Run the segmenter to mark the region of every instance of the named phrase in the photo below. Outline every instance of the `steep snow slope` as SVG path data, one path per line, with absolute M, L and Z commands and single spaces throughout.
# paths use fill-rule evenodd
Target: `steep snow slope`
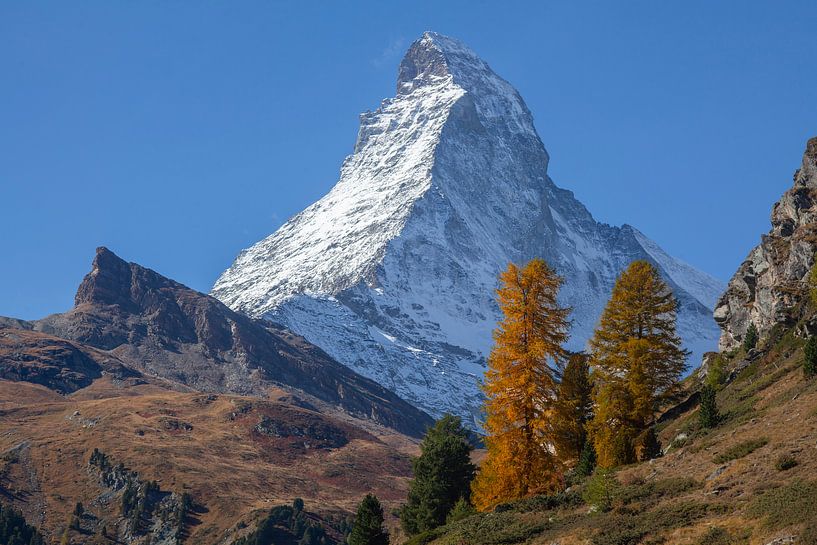
M 240 254 L 233 265 L 217 280 L 212 293 L 234 309 L 283 323 L 358 372 L 377 381 L 433 414 L 452 411 L 478 427 L 480 396 L 478 387 L 498 313 L 494 298 L 497 274 L 509 261 L 522 262 L 535 256 L 543 257 L 566 278 L 561 300 L 574 308 L 571 348 L 582 349 L 609 295 L 616 275 L 634 259 L 649 259 L 661 269 L 681 302 L 680 331 L 694 358 L 715 347 L 718 333 L 710 311 L 722 287 L 718 281 L 669 256 L 631 226 L 613 227 L 597 222 L 571 192 L 556 187 L 547 174 L 548 155 L 534 127 L 532 116 L 518 92 L 461 42 L 429 32 L 411 46 L 400 66 L 396 97 L 384 100 L 378 111 L 364 113 L 354 152 L 344 161 L 339 182 L 326 196 L 296 216 L 270 236 Z

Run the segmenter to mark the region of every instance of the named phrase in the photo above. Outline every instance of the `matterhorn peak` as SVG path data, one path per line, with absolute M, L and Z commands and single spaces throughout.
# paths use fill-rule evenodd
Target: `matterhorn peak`
M 398 94 L 406 94 L 423 85 L 432 85 L 448 78 L 459 79 L 474 72 L 492 73 L 488 65 L 463 43 L 458 40 L 430 31 L 426 31 L 421 38 L 415 41 L 409 48 L 400 64 L 397 87 Z
M 697 355 L 716 346 L 717 332 L 711 312 L 722 286 L 718 281 L 671 257 L 634 227 L 618 228 L 597 222 L 571 192 L 558 188 L 547 175 L 548 155 L 534 127 L 532 116 L 519 93 L 461 41 L 428 31 L 410 46 L 400 66 L 397 96 L 384 100 L 377 110 L 363 114 L 354 152 L 343 162 L 338 183 L 324 196 L 263 240 L 243 252 L 215 283 L 213 294 L 234 309 L 282 323 L 356 371 L 375 380 L 434 415 L 450 412 L 462 416 L 472 427 L 479 427 L 482 397 L 479 388 L 499 311 L 494 298 L 498 274 L 509 263 L 543 257 L 563 276 L 562 302 L 573 308 L 570 349 L 583 349 L 611 292 L 616 276 L 634 259 L 647 259 L 657 266 L 680 299 L 679 328 L 686 345 Z

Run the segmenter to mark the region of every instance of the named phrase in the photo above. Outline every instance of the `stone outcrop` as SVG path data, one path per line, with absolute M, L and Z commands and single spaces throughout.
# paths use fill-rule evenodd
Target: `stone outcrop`
M 808 141 L 801 167 L 794 173 L 794 184 L 773 207 L 771 215 L 772 229 L 750 253 L 730 281 L 726 291 L 719 300 L 713 316 L 722 330 L 719 345 L 721 351 L 739 347 L 750 324 L 754 323 L 762 338 L 777 324 L 793 325 L 799 318 L 798 309 L 809 293 L 808 278 L 817 245 L 817 137 Z

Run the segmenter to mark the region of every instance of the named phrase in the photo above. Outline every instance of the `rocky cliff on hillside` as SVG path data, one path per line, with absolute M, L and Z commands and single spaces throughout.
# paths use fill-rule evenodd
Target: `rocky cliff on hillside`
M 196 391 L 265 395 L 271 386 L 298 390 L 359 417 L 367 418 L 411 435 L 420 435 L 431 421 L 429 417 L 378 384 L 355 373 L 303 339 L 269 322 L 256 320 L 232 311 L 216 299 L 200 293 L 137 264 L 124 261 L 106 248 L 98 248 L 90 273 L 83 280 L 77 292 L 73 310 L 32 322 L 4 319 L 0 323 L 0 376 L 17 380 L 43 376 L 41 383 L 48 379 L 62 391 L 72 391 L 85 385 L 100 375 L 102 367 L 97 361 L 104 357 L 151 376 L 161 377 Z M 28 365 L 18 365 L 11 357 L 20 352 Z M 14 372 L 18 367 L 29 374 Z
M 718 302 L 714 316 L 722 331 L 719 344 L 720 350 L 729 350 L 740 345 L 750 324 L 754 323 L 762 336 L 778 323 L 790 325 L 797 320 L 796 309 L 808 292 L 808 278 L 817 245 L 817 137 L 808 141 L 801 167 L 794 173 L 794 184 L 773 207 L 771 215 L 772 229 L 750 253 L 729 282 L 727 289 Z
M 543 257 L 565 278 L 560 300 L 573 308 L 570 349 L 583 349 L 610 294 L 615 278 L 632 260 L 645 259 L 656 265 L 679 299 L 679 334 L 695 355 L 689 362 L 697 365 L 701 354 L 716 347 L 718 332 L 711 313 L 723 287 L 720 282 L 666 254 L 659 246 L 631 226 L 614 227 L 596 221 L 571 192 L 557 187 L 547 174 L 549 157 L 534 127 L 533 117 L 517 91 L 465 45 L 454 39 L 429 32 L 411 46 L 399 68 L 396 97 L 384 100 L 376 111 L 363 113 L 354 152 L 343 162 L 339 181 L 327 195 L 288 221 L 277 231 L 241 254 L 217 281 L 211 293 L 237 311 L 284 324 L 359 373 L 372 378 L 416 405 L 438 415 L 447 411 L 463 416 L 470 426 L 479 426 L 481 399 L 479 388 L 499 311 L 494 297 L 498 273 L 510 263 Z

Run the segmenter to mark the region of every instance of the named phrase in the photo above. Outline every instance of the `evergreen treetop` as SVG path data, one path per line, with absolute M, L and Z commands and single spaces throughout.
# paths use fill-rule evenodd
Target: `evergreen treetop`
M 388 545 L 389 541 L 389 535 L 383 527 L 384 520 L 382 507 L 377 497 L 371 494 L 367 494 L 358 506 L 357 512 L 352 530 L 347 540 L 348 545 Z
M 754 323 L 750 323 L 747 329 L 744 339 L 743 343 L 743 347 L 747 352 L 755 348 L 759 339 L 758 330 Z

